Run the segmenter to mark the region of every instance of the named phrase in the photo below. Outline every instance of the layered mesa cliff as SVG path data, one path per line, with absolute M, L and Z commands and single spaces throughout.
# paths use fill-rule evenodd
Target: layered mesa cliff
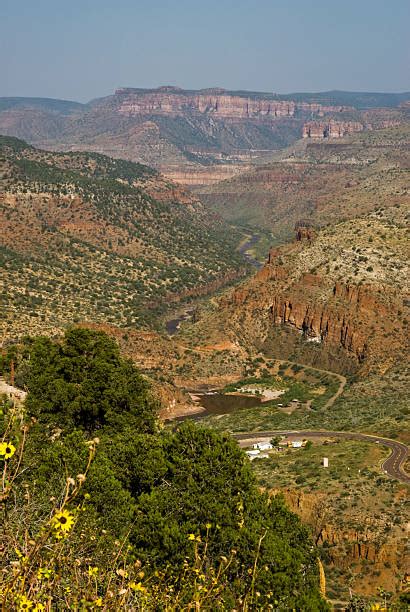
M 244 343 L 262 348 L 271 356 L 289 358 L 292 354 L 295 361 L 309 362 L 340 371 L 358 371 L 364 373 L 372 370 L 384 373 L 398 360 L 405 359 L 405 348 L 409 341 L 409 278 L 407 264 L 409 247 L 404 222 L 406 209 L 387 209 L 327 228 L 315 235 L 311 228 L 297 228 L 298 240 L 292 244 L 271 250 L 267 263 L 254 277 L 221 300 L 221 313 L 233 333 Z
M 342 138 L 351 133 L 363 131 L 365 127 L 362 123 L 351 121 L 339 121 L 331 120 L 327 122 L 311 121 L 304 124 L 303 129 L 303 138 L 312 138 L 316 139 L 333 138 Z
M 403 123 L 405 116 L 397 112 L 387 111 L 384 109 L 377 109 L 372 111 L 364 112 L 360 114 L 361 121 L 345 120 L 336 120 L 332 119 L 325 121 L 309 121 L 303 124 L 302 135 L 303 138 L 319 139 L 319 140 L 328 138 L 335 139 L 342 138 L 350 134 L 370 130 L 378 130 L 397 127 Z
M 230 166 L 246 166 L 256 157 L 262 158 L 296 143 L 302 136 L 303 124 L 307 121 L 323 123 L 322 133 L 328 131 L 331 137 L 349 133 L 354 122 L 375 126 L 375 121 L 401 122 L 408 114 L 405 106 L 398 108 L 399 102 L 407 100 L 406 96 L 371 96 L 367 102 L 360 96 L 329 92 L 325 94 L 295 94 L 283 95 L 265 92 L 229 91 L 222 89 L 183 90 L 176 87 L 167 86 L 156 89 L 121 88 L 111 95 L 82 104 L 56 100 L 21 98 L 0 98 L 0 133 L 21 138 L 41 148 L 64 151 L 91 151 L 146 164 L 189 186 L 202 184 L 207 186 L 236 174 Z M 374 109 L 377 100 L 389 105 L 388 109 Z M 313 138 L 316 129 L 313 125 L 310 129 Z M 330 127 L 326 127 L 331 119 L 335 123 Z
M 143 90 L 128 88 L 121 88 L 114 93 L 121 98 L 118 109 L 119 113 L 129 116 L 146 115 L 184 116 L 188 113 L 199 114 L 208 114 L 220 119 L 241 119 L 264 118 L 275 119 L 285 117 L 294 117 L 298 112 L 320 114 L 348 111 L 353 109 L 347 106 L 329 106 L 316 103 L 302 102 L 296 102 L 292 100 L 275 100 L 271 94 L 260 94 L 254 98 L 252 94 L 237 95 L 226 92 L 222 89 L 201 90 L 197 92 L 184 91 L 178 88 L 165 86 L 155 90 Z

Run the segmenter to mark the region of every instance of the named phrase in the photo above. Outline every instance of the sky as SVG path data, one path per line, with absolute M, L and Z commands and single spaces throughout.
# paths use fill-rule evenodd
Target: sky
M 102 0 L 0 0 L 0 96 L 35 96 L 84 101 L 111 94 L 118 86 L 153 87 L 169 84 L 189 89 L 213 87 L 282 93 L 333 90 L 400 92 L 410 90 L 410 0 Z

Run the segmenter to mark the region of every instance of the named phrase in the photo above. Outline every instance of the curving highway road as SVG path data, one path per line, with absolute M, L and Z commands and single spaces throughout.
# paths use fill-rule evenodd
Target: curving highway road
M 349 439 L 368 442 L 382 445 L 391 449 L 391 453 L 381 466 L 382 470 L 390 476 L 409 485 L 410 483 L 410 476 L 404 472 L 403 466 L 409 453 L 409 448 L 403 443 L 390 439 L 379 436 L 359 433 L 334 431 L 312 431 L 298 430 L 296 431 L 288 430 L 274 431 L 261 431 L 241 433 L 232 433 L 231 435 L 238 441 L 241 446 L 244 446 L 251 441 L 271 438 L 278 435 L 294 436 L 296 435 L 307 439 L 326 436 L 337 438 Z

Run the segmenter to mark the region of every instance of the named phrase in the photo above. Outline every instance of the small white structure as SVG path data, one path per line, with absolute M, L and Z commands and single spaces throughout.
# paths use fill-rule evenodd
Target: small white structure
M 302 441 L 298 440 L 294 440 L 296 441 L 292 441 L 292 448 L 301 448 L 302 446 Z
M 267 442 L 261 442 L 253 444 L 253 449 L 257 449 L 261 451 L 272 450 L 273 447 L 271 443 Z
M 246 451 L 246 455 L 250 457 L 254 457 L 260 454 L 260 450 L 258 449 L 252 449 L 254 450 L 250 450 Z
M 325 468 L 329 467 L 329 462 L 328 457 L 324 457 L 323 460 L 323 467 L 327 467 Z
M 255 459 L 265 459 L 269 458 L 269 455 L 266 453 L 262 453 L 258 454 L 258 455 L 253 458 Z

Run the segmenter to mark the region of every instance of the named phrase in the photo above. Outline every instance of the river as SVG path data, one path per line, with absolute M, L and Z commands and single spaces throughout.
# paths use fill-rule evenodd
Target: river
M 166 320 L 165 325 L 166 331 L 169 336 L 175 335 L 178 331 L 181 323 L 191 319 L 195 309 L 191 307 L 183 309 L 179 314 L 174 315 L 172 319 Z M 248 251 L 260 240 L 260 234 L 253 234 L 238 248 L 238 252 L 242 254 L 248 263 L 257 269 L 260 269 L 263 265 L 260 261 L 256 260 Z
M 198 404 L 206 410 L 200 413 L 199 417 L 210 415 L 219 415 L 231 413 L 238 410 L 257 407 L 262 403 L 261 398 L 249 396 L 224 394 L 217 392 L 213 393 L 197 394 L 198 400 Z
M 253 266 L 259 270 L 263 265 L 260 261 L 256 260 L 248 251 L 254 246 L 255 246 L 260 239 L 260 234 L 252 234 L 246 241 L 246 242 L 239 247 L 238 250 L 241 254 L 243 254 L 247 261 Z

